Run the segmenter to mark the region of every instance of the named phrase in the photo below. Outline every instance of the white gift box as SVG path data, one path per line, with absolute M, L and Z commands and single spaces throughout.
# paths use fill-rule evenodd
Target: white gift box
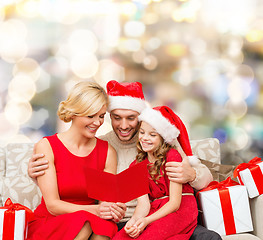
M 227 235 L 226 230 L 219 193 L 219 189 L 214 189 L 206 191 L 199 192 L 199 198 L 201 207 L 203 211 L 203 219 L 205 227 L 218 233 L 221 235 Z M 235 186 L 228 187 L 233 212 L 234 224 L 236 233 L 248 232 L 253 231 L 253 227 L 252 222 L 247 191 L 245 186 L 237 185 Z
M 15 211 L 15 217 L 14 234 L 14 240 L 24 240 L 25 232 L 26 229 L 25 228 L 27 227 L 25 221 L 25 210 L 19 210 Z M 5 214 L 4 214 L 7 209 L 0 209 L 0 239 L 3 239 L 3 230 Z
M 239 176 L 238 179 L 240 185 L 242 180 L 243 184 L 247 187 L 248 194 L 250 198 L 253 198 L 262 194 L 263 194 L 263 192 L 258 192 L 260 191 L 257 187 L 255 181 L 258 181 L 258 184 L 262 184 L 262 188 L 260 189 L 263 189 L 263 181 L 260 180 L 262 179 L 257 180 L 253 178 L 251 171 L 249 168 L 248 168 L 239 172 L 239 173 L 241 180 L 240 182 Z M 261 162 L 257 164 L 260 168 L 262 174 L 263 172 L 263 162 Z

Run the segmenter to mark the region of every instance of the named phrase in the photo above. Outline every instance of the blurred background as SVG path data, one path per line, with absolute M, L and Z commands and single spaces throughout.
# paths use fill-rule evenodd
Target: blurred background
M 261 157 L 263 150 L 263 23 L 263 0 L 136 0 L 132 1 L 114 0 L 0 0 L 0 145 L 4 146 L 10 142 L 36 142 L 44 136 L 53 134 L 69 127 L 58 120 L 56 113 L 59 102 L 65 99 L 71 86 L 81 80 L 95 80 L 103 86 L 110 80 L 134 82 L 138 81 L 142 83 L 146 99 L 152 106 L 167 105 L 180 115 L 186 124 L 191 139 L 214 137 L 218 138 L 221 144 L 222 163 L 235 164 L 248 161 L 256 156 Z M 105 122 L 98 135 L 105 133 L 111 129 L 108 115 Z

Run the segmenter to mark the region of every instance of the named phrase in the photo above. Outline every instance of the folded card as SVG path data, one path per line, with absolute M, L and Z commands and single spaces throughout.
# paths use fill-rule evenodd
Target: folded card
M 102 201 L 115 202 L 120 202 L 124 203 L 130 201 L 139 197 L 145 194 L 149 193 L 148 172 L 147 166 L 147 162 L 143 161 L 127 169 L 116 175 L 98 170 L 89 168 L 86 168 L 86 174 L 87 188 L 88 196 L 91 198 Z

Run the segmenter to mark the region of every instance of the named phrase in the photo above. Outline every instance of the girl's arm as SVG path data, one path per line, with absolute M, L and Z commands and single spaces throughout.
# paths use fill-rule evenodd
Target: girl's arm
M 146 194 L 142 196 L 137 199 L 137 205 L 135 209 L 134 213 L 131 219 L 134 219 L 136 221 L 140 218 L 147 216 L 150 210 L 150 201 L 148 195 L 149 194 Z
M 82 205 L 74 204 L 67 202 L 61 200 L 58 191 L 56 171 L 54 163 L 54 158 L 52 150 L 48 140 L 44 138 L 37 143 L 35 147 L 36 153 L 41 153 L 45 154 L 45 158 L 48 162 L 49 167 L 45 170 L 45 174 L 41 176 L 37 177 L 37 181 L 44 199 L 48 211 L 53 215 L 59 215 L 67 213 L 75 212 L 80 210 L 84 210 L 97 215 L 99 214 L 99 205 Z
M 136 225 L 136 223 L 138 220 L 143 218 L 148 215 L 148 214 L 150 210 L 150 203 L 149 199 L 148 194 L 145 194 L 137 199 L 137 205 L 135 209 L 135 211 L 132 217 L 127 223 L 124 228 L 125 232 L 131 237 L 134 238 L 138 237 L 141 231 L 140 231 Z
M 149 224 L 173 212 L 178 210 L 180 206 L 181 202 L 182 192 L 182 184 L 177 183 L 173 182 L 170 182 L 169 199 L 169 201 L 154 213 L 153 214 L 149 216 L 144 218 L 140 218 L 135 224 L 138 228 L 141 233 L 145 227 Z

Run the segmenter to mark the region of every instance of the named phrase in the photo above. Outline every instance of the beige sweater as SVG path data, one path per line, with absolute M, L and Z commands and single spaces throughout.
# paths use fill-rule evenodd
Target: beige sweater
M 120 141 L 116 134 L 115 135 L 114 131 L 111 131 L 105 135 L 98 137 L 101 139 L 107 141 L 114 147 L 117 152 L 118 162 L 117 169 L 117 173 L 119 173 L 128 168 L 132 161 L 134 161 L 137 154 L 136 143 L 137 139 L 137 135 L 136 135 L 128 142 L 124 142 Z M 199 190 L 207 186 L 212 180 L 212 175 L 207 167 L 199 161 L 199 163 L 193 167 L 196 171 L 196 179 L 192 182 L 190 183 L 192 187 L 196 189 L 197 190 Z M 122 220 L 123 221 L 128 221 L 131 217 L 135 209 L 137 201 L 135 200 L 134 200 L 127 203 L 126 202 L 127 208 L 127 210 L 125 216 Z

